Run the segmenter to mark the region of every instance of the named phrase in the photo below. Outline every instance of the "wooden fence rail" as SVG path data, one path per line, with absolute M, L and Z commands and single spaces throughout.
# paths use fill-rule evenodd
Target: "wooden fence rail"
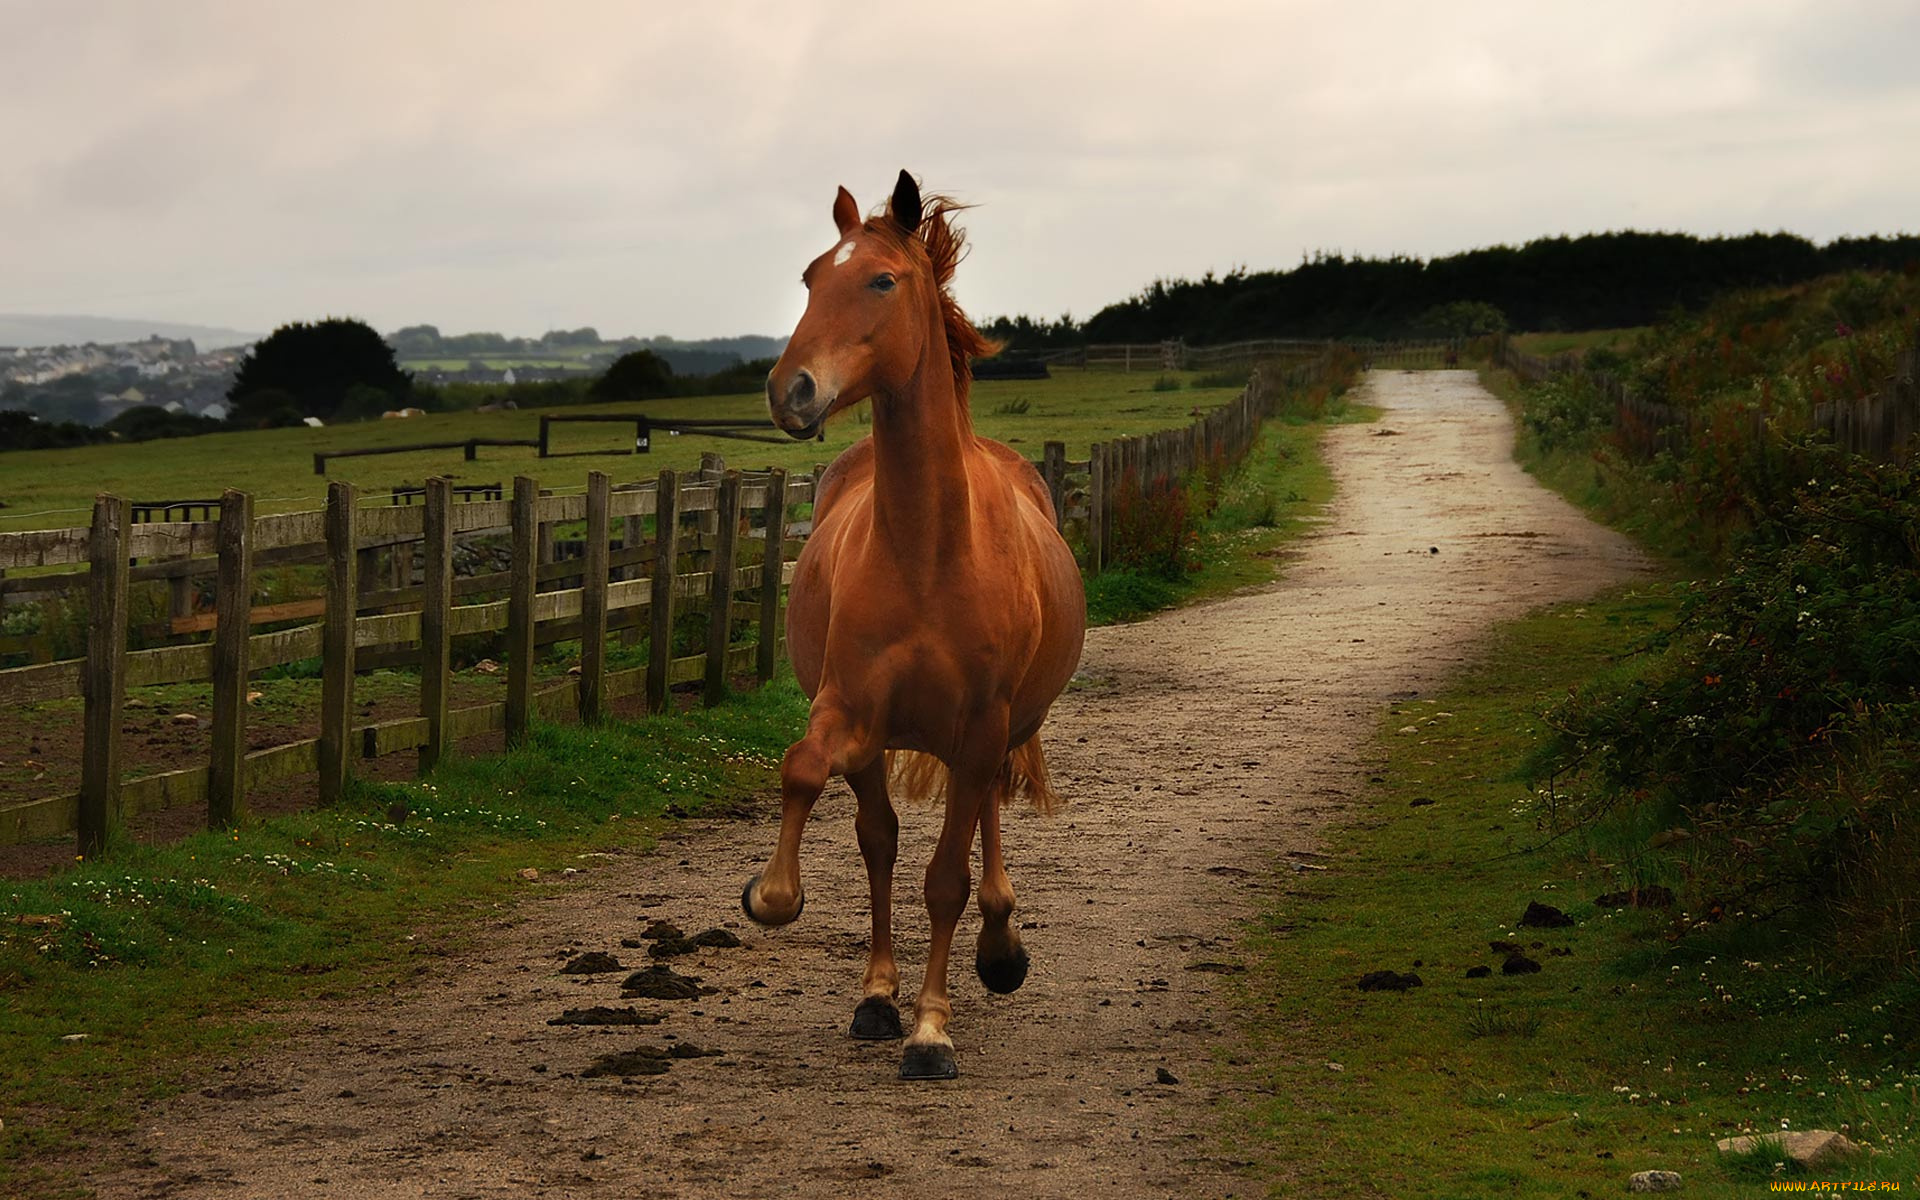
M 341 797 L 354 759 L 413 749 L 428 770 L 457 738 L 498 729 L 518 741 L 534 713 L 601 719 L 612 700 L 644 690 L 657 710 L 675 683 L 702 682 L 709 702 L 717 702 L 733 672 L 771 678 L 779 650 L 779 590 L 790 581 L 795 548 L 787 506 L 812 501 L 814 478 L 713 469 L 614 488 L 605 473 L 593 472 L 585 495 L 547 496 L 526 476 L 514 480 L 512 499 L 456 503 L 448 479 L 429 480 L 422 504 L 361 506 L 351 485 L 334 483 L 322 511 L 255 517 L 246 493 L 226 492 L 217 521 L 132 523 L 125 499 L 102 495 L 88 529 L 0 533 L 0 566 L 85 564 L 90 630 L 86 657 L 0 671 L 0 705 L 79 697 L 84 702 L 81 791 L 0 807 L 0 843 L 75 832 L 82 855 L 97 854 L 114 826 L 138 811 L 205 803 L 213 826 L 242 819 L 249 789 L 293 774 L 316 773 L 323 803 Z M 159 683 L 212 682 L 212 746 L 208 763 L 125 781 L 121 767 L 122 713 L 127 689 Z M 218 584 L 210 641 L 127 651 L 129 562 L 136 557 L 210 561 Z M 247 752 L 246 678 L 266 668 L 317 657 L 321 664 L 320 733 L 302 741 Z M 324 596 L 297 603 L 318 622 L 253 633 L 252 583 L 263 552 L 294 549 L 325 565 Z M 355 722 L 354 679 L 378 650 L 396 647 L 420 663 L 422 684 L 418 716 L 368 724 Z M 452 709 L 448 685 L 453 637 L 505 633 L 507 686 L 504 702 Z M 422 583 L 395 591 L 367 592 L 359 572 L 368 550 L 421 549 Z M 505 533 L 510 543 L 510 570 L 455 579 L 452 558 L 456 543 Z M 536 647 L 563 636 L 583 644 L 580 679 L 543 687 L 536 680 Z M 670 641 L 673 609 L 708 610 L 711 653 L 674 658 Z M 656 647 L 646 668 L 608 668 L 608 630 L 652 628 Z M 584 520 L 587 554 L 571 565 L 539 561 L 542 528 Z M 757 621 L 756 642 L 731 645 L 736 621 Z M 774 593 L 747 607 L 733 601 L 743 588 Z M 710 531 L 681 541 L 681 520 L 704 523 Z M 658 530 L 643 546 L 635 541 L 647 517 Z M 624 549 L 612 552 L 615 524 L 622 530 Z M 614 578 L 642 565 L 645 577 Z

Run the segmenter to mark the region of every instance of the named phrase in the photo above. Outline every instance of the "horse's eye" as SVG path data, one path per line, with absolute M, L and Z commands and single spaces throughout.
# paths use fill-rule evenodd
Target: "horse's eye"
M 891 291 L 896 286 L 896 280 L 891 274 L 883 273 L 874 278 L 869 285 L 872 289 L 883 293 Z

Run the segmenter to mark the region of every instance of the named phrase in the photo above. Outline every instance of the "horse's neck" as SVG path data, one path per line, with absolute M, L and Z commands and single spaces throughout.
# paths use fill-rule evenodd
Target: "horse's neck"
M 966 547 L 970 537 L 970 500 L 966 458 L 973 450 L 973 434 L 954 387 L 944 344 L 932 346 L 913 377 L 900 394 L 876 398 L 873 411 L 875 489 L 873 519 L 876 534 L 903 563 L 951 564 L 953 555 Z

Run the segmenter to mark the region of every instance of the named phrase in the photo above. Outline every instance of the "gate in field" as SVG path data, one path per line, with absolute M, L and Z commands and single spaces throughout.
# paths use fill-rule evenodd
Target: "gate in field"
M 128 500 L 101 494 L 90 527 L 0 534 L 0 569 L 84 564 L 87 570 L 50 578 L 85 589 L 90 632 L 84 657 L 0 671 L 0 705 L 83 698 L 83 752 L 79 793 L 29 800 L 0 810 L 0 842 L 76 831 L 81 854 L 94 855 L 123 816 L 205 802 L 211 825 L 228 824 L 244 813 L 248 787 L 293 775 L 317 775 L 323 804 L 340 799 L 353 760 L 414 749 L 422 771 L 437 763 L 451 740 L 492 730 L 520 740 L 534 714 L 600 720 L 612 699 L 642 691 L 654 712 L 666 708 L 673 684 L 701 681 L 709 704 L 724 694 L 731 672 L 771 678 L 780 652 L 781 594 L 798 544 L 789 539 L 788 506 L 813 500 L 813 478 L 713 469 L 614 487 L 605 473 L 592 472 L 583 494 L 545 495 L 532 478 L 517 477 L 508 498 L 456 501 L 450 480 L 431 478 L 414 504 L 386 494 L 366 506 L 350 483 L 332 483 L 324 510 L 254 517 L 251 495 L 229 490 L 212 520 L 134 523 Z M 122 716 L 128 688 L 204 680 L 213 683 L 211 756 L 206 764 L 124 781 L 121 768 Z M 196 619 L 212 640 L 128 652 L 128 591 L 135 558 L 178 579 L 210 572 L 217 582 L 214 610 Z M 321 661 L 320 736 L 248 752 L 248 673 L 312 658 Z M 507 644 L 505 700 L 458 709 L 449 706 L 452 637 L 502 631 Z M 418 661 L 422 682 L 418 715 L 367 724 L 355 720 L 355 670 L 399 660 Z M 268 561 L 323 562 L 324 595 L 289 606 L 253 606 L 254 571 Z M 535 646 L 564 639 L 580 641 L 579 678 L 543 688 L 536 683 Z M 456 577 L 455 545 L 506 534 L 509 569 Z M 708 613 L 707 652 L 675 659 L 671 639 L 676 612 L 702 609 Z M 624 629 L 647 632 L 650 658 L 644 667 L 608 670 L 608 637 Z M 550 561 L 555 524 L 584 522 L 583 556 L 567 562 Z M 409 566 L 376 587 L 380 555 Z M 317 616 L 314 623 L 255 634 L 254 625 Z M 758 628 L 754 643 L 732 644 L 736 620 Z

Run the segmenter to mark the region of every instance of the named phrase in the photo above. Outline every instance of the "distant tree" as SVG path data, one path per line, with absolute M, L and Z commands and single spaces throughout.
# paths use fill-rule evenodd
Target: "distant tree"
M 582 327 L 575 330 L 552 330 L 542 335 L 539 341 L 540 345 L 550 347 L 581 346 L 593 346 L 601 344 L 601 337 L 594 327 Z
M 388 339 L 397 354 L 413 357 L 431 357 L 441 352 L 441 335 L 437 327 L 429 324 L 404 327 L 395 331 Z
M 106 440 L 109 435 L 99 429 L 75 422 L 52 422 L 39 420 L 31 413 L 20 410 L 0 410 L 0 451 L 57 448 L 85 445 Z
M 140 405 L 127 410 L 106 423 L 105 430 L 127 441 L 142 441 L 189 436 L 220 431 L 224 426 L 220 421 L 181 412 L 171 412 L 157 405 Z
M 285 423 L 289 409 L 296 420 L 307 415 L 331 420 L 340 409 L 350 389 L 359 386 L 380 390 L 389 398 L 386 408 L 406 407 L 412 387 L 412 376 L 397 367 L 392 349 L 369 325 L 354 319 L 329 318 L 315 323 L 295 323 L 280 327 L 247 354 L 228 393 L 233 422 L 252 425 Z
M 661 357 L 649 350 L 637 350 L 621 356 L 590 386 L 590 394 L 597 400 L 627 401 L 651 399 L 671 395 L 675 391 L 673 370 Z
M 1484 302 L 1461 300 L 1429 308 L 1413 320 L 1413 328 L 1421 336 L 1455 339 L 1469 338 L 1505 332 L 1507 328 L 1506 316 L 1498 307 Z

